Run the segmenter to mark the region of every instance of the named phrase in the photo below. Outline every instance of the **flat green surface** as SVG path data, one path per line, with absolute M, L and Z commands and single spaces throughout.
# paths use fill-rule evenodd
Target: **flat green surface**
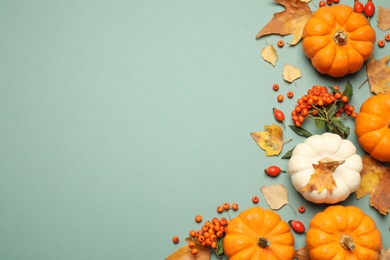
M 296 215 L 287 205 L 278 211 L 284 220 L 299 219 L 308 226 L 311 217 L 325 207 L 307 202 L 294 189 L 286 173 L 274 179 L 264 176 L 263 169 L 274 163 L 285 169 L 288 162 L 277 157 L 266 157 L 248 133 L 263 130 L 263 126 L 275 123 L 271 108 L 276 106 L 289 115 L 296 99 L 278 103 L 271 84 L 279 82 L 281 95 L 292 89 L 298 98 L 314 84 L 344 86 L 349 79 L 355 88 L 352 103 L 357 109 L 370 94 L 367 83 L 360 89 L 356 88 L 366 79 L 365 69 L 349 78 L 336 79 L 318 75 L 304 56 L 300 45 L 278 49 L 279 58 L 274 68 L 260 57 L 260 50 L 268 44 L 276 45 L 281 36 L 273 35 L 255 41 L 255 35 L 282 7 L 269 0 L 248 1 L 216 0 L 118 1 L 87 0 L 75 1 L 0 1 L 0 259 L 163 259 L 184 244 L 189 230 L 198 228 L 193 216 L 201 214 L 206 220 L 216 216 L 215 207 L 225 202 L 238 202 L 241 210 L 252 207 L 251 196 L 260 195 L 260 206 L 268 208 L 259 190 L 262 185 L 283 184 L 288 188 L 291 205 L 295 208 L 303 204 L 308 212 Z M 353 194 L 342 204 L 358 206 L 374 218 L 382 233 L 385 248 L 390 248 L 389 217 L 381 215 L 369 206 L 367 196 L 357 202 Z M 282 71 L 285 63 L 300 67 L 303 76 L 292 84 L 282 81 Z M 283 135 L 294 140 L 285 145 L 282 154 L 304 140 L 287 128 Z M 375 48 L 375 57 L 380 58 L 390 53 L 390 45 L 382 49 Z M 297 249 L 305 244 L 304 235 L 295 235 Z M 370 21 L 381 39 L 386 33 L 376 28 L 376 16 Z M 175 234 L 183 241 L 177 246 L 170 241 Z M 376 0 L 374 4 L 390 7 L 387 0 Z M 354 0 L 340 0 L 346 4 L 352 4 Z M 287 43 L 292 39 L 291 35 L 283 38 Z M 356 143 L 355 135 L 351 134 L 350 139 Z

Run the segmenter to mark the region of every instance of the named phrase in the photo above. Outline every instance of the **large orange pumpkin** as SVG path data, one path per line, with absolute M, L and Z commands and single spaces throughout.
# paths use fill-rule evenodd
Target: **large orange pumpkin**
M 361 69 L 364 63 L 371 55 L 374 49 L 374 44 L 376 40 L 376 35 L 375 31 L 370 25 L 369 21 L 363 15 L 354 12 L 352 8 L 346 5 L 337 4 L 339 5 L 325 6 L 318 9 L 305 25 L 303 33 L 303 42 L 302 44 L 305 55 L 310 59 L 313 66 L 317 71 L 323 74 L 328 74 L 334 77 L 341 77 L 347 74 L 356 72 Z
M 355 131 L 358 141 L 364 150 L 372 157 L 380 161 L 386 162 L 390 162 L 390 93 L 385 94 L 378 94 L 367 99 L 362 105 L 359 113 L 355 120 Z
M 361 210 L 354 206 L 344 206 L 338 205 L 328 207 L 322 212 L 316 214 L 311 220 L 309 229 L 306 236 L 306 246 L 309 251 L 311 260 L 331 260 L 338 259 L 361 260 L 374 260 L 378 259 L 378 254 L 381 248 L 382 244 L 381 234 L 372 218 L 367 215 Z
M 254 259 L 283 260 L 290 260 L 294 259 L 294 238 L 287 223 L 281 219 L 279 215 L 270 209 L 265 210 L 259 207 L 254 207 L 249 209 L 242 211 L 238 217 L 232 219 L 226 229 L 226 235 L 224 239 L 224 252 L 229 260 L 250 260 Z

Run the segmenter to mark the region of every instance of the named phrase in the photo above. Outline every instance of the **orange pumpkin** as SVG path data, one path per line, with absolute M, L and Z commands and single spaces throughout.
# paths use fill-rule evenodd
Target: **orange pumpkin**
M 254 207 L 241 212 L 238 217 L 232 219 L 226 229 L 226 235 L 223 242 L 225 255 L 231 260 L 267 259 L 269 260 L 276 259 L 285 260 L 294 259 L 294 238 L 287 223 L 281 219 L 278 214 L 271 210 L 265 210 L 259 207 Z
M 320 7 L 313 15 L 306 24 L 303 31 L 303 42 L 302 44 L 305 55 L 310 59 L 313 66 L 318 72 L 335 77 L 340 77 L 359 71 L 365 62 L 371 55 L 374 49 L 374 44 L 376 40 L 376 35 L 375 31 L 370 25 L 369 21 L 365 17 L 358 13 L 354 12 L 352 8 L 346 5 L 337 5 Z
M 385 94 L 378 94 L 367 99 L 362 105 L 359 113 L 355 120 L 355 131 L 358 141 L 364 150 L 372 157 L 383 162 L 390 162 L 390 93 Z
M 378 252 L 380 251 L 382 243 L 381 234 L 372 218 L 367 215 L 361 210 L 354 206 L 344 206 L 339 205 L 328 207 L 322 212 L 316 214 L 311 220 L 309 229 L 306 236 L 306 246 L 309 251 L 311 260 L 346 259 L 352 260 L 369 259 L 378 259 Z

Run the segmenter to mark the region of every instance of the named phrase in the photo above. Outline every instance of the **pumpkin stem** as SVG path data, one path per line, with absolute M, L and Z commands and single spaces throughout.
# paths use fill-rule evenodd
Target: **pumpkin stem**
M 257 242 L 258 246 L 261 246 L 259 247 L 264 248 L 271 245 L 271 243 L 267 238 L 263 237 L 259 237 Z
M 348 36 L 347 33 L 341 30 L 337 30 L 333 37 L 333 38 L 336 43 L 336 44 L 340 46 L 345 45 L 347 44 L 347 40 Z
M 339 242 L 342 247 L 346 250 L 354 250 L 356 247 L 351 237 L 352 236 L 347 235 L 343 235 L 340 240 Z

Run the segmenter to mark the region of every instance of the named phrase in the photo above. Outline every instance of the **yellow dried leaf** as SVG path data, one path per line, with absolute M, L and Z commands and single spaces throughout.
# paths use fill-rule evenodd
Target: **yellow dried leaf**
M 359 199 L 363 197 L 368 194 L 370 195 L 370 205 L 377 209 L 381 214 L 386 215 L 389 210 L 390 206 L 390 169 L 384 166 L 379 162 L 367 155 L 365 155 L 362 160 L 363 162 L 363 168 L 361 172 L 361 177 L 362 177 L 360 185 L 356 193 L 356 198 Z
M 266 201 L 270 208 L 274 210 L 277 210 L 284 206 L 284 205 L 289 204 L 288 199 L 288 191 L 284 186 L 280 184 L 275 185 L 264 186 L 260 188 L 260 189 L 263 194 Z
M 264 48 L 263 48 L 261 52 L 261 56 L 262 56 L 264 60 L 270 63 L 271 63 L 274 67 L 278 58 L 278 55 L 273 45 L 269 45 Z
M 390 29 L 390 9 L 386 8 L 382 6 L 379 6 L 378 9 L 378 14 L 377 18 L 378 28 L 384 31 L 386 31 Z
M 281 127 L 275 124 L 270 125 L 272 126 L 264 126 L 264 127 L 266 131 L 264 132 L 252 132 L 251 135 L 260 148 L 266 151 L 266 156 L 270 156 L 279 155 L 282 149 L 284 143 L 282 137 L 283 139 L 283 131 Z
M 286 35 L 293 34 L 293 38 L 290 44 L 293 45 L 297 44 L 301 39 L 303 35 L 303 29 L 307 22 L 312 16 L 312 12 L 308 4 L 300 0 L 273 0 L 286 8 L 283 12 L 275 13 L 273 18 L 269 22 L 256 36 L 257 39 L 265 35 L 273 34 Z
M 390 58 L 390 54 L 376 61 L 374 56 L 373 55 L 367 63 L 366 68 L 367 75 L 370 87 L 370 91 L 376 94 L 389 92 L 390 88 L 390 68 L 387 64 Z
M 287 64 L 285 64 L 283 72 L 283 77 L 286 81 L 291 83 L 292 82 L 296 79 L 301 77 L 301 73 L 300 69 L 291 65 Z
M 329 161 L 322 162 L 320 160 L 318 164 L 313 164 L 315 171 L 311 176 L 310 181 L 299 191 L 303 192 L 308 191 L 310 192 L 315 190 L 319 193 L 326 189 L 331 193 L 336 186 L 336 182 L 333 177 L 333 173 L 340 164 L 344 163 L 344 161 L 334 161 L 333 160 Z

